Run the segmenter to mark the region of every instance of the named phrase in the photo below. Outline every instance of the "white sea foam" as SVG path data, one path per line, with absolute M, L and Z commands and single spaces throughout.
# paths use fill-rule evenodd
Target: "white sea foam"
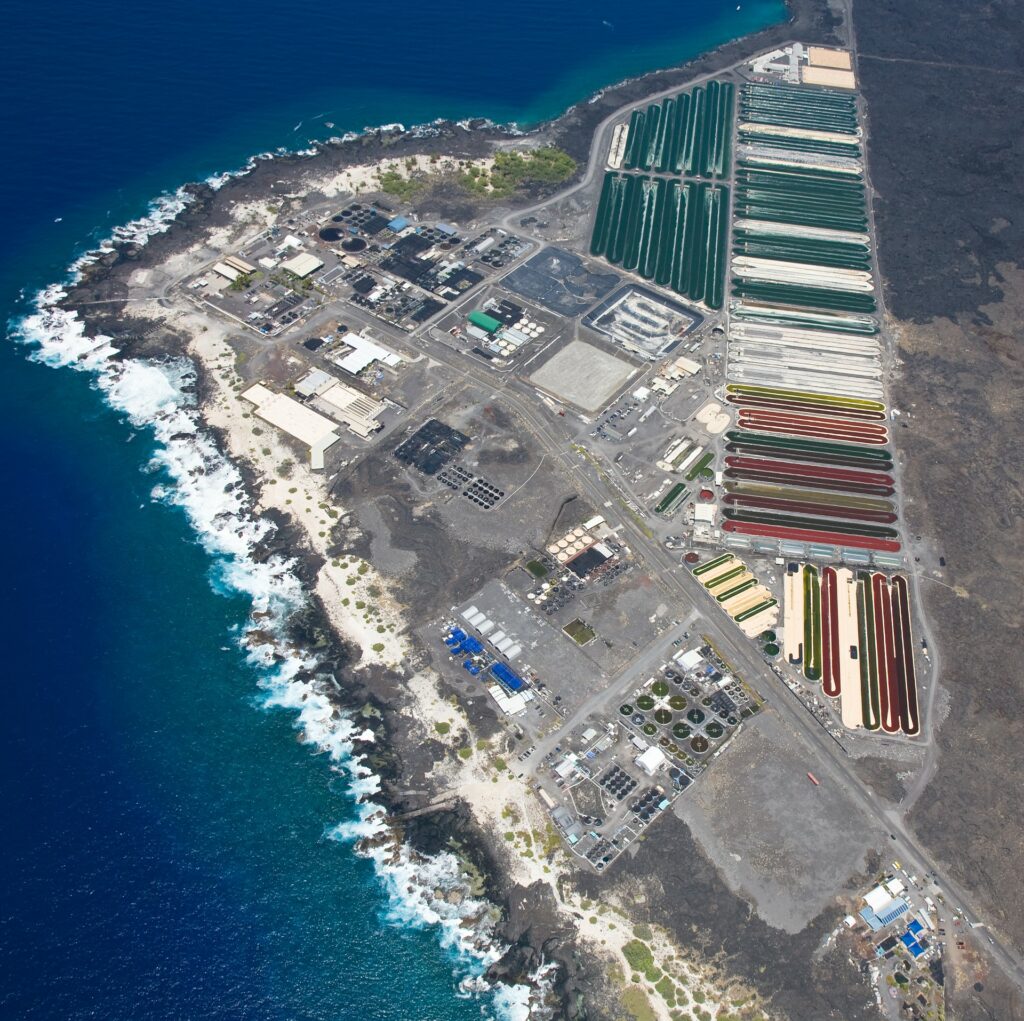
M 258 674 L 263 707 L 291 711 L 304 741 L 331 759 L 332 767 L 344 778 L 356 817 L 329 829 L 329 838 L 350 843 L 373 862 L 388 897 L 387 918 L 396 925 L 436 928 L 441 944 L 452 953 L 463 978 L 462 994 L 482 997 L 482 1013 L 511 1021 L 549 1016 L 540 1004 L 551 974 L 543 968 L 531 987 L 486 982 L 482 975 L 507 949 L 495 934 L 496 908 L 471 894 L 458 858 L 446 852 L 427 857 L 401 841 L 384 808 L 373 800 L 381 785 L 357 748 L 376 739 L 373 730 L 340 712 L 329 697 L 326 679 L 317 677 L 317 658 L 294 648 L 285 638 L 287 619 L 307 601 L 292 561 L 279 555 L 256 558 L 252 553 L 276 531 L 272 522 L 255 514 L 253 500 L 238 469 L 221 453 L 212 434 L 205 428 L 195 397 L 196 368 L 186 357 L 157 360 L 123 359 L 109 337 L 88 335 L 80 318 L 57 305 L 67 292 L 56 284 L 36 296 L 35 308 L 12 332 L 32 349 L 31 357 L 45 364 L 89 373 L 105 400 L 138 429 L 149 428 L 157 444 L 148 468 L 162 477 L 152 490 L 153 499 L 180 507 L 215 565 L 211 580 L 215 588 L 243 594 L 251 600 L 253 617 L 238 637 Z M 193 198 L 181 189 L 154 202 L 146 215 L 114 231 L 110 239 L 76 261 L 68 271 L 72 278 L 119 242 L 141 243 L 166 230 Z M 233 174 L 219 175 L 207 183 L 216 189 L 272 155 L 264 153 Z

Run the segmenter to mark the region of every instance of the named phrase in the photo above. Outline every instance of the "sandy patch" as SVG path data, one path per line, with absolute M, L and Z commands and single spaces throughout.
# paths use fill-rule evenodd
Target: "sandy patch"
M 724 411 L 721 405 L 714 401 L 709 401 L 694 415 L 694 420 L 704 427 L 709 434 L 716 435 L 724 431 L 730 423 L 730 415 Z
M 381 174 L 396 173 L 406 181 L 415 176 L 433 176 L 465 171 L 471 166 L 482 172 L 489 172 L 494 164 L 493 158 L 488 157 L 471 160 L 460 160 L 447 156 L 429 156 L 420 154 L 399 159 L 385 160 L 372 164 L 352 166 L 336 173 L 313 178 L 308 183 L 308 189 L 330 197 L 346 194 L 354 195 L 379 190 Z

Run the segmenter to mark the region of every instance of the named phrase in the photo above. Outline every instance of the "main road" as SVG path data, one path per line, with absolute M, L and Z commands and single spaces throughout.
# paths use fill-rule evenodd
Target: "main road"
M 678 599 L 682 607 L 697 609 L 706 625 L 705 632 L 721 654 L 743 678 L 771 697 L 771 705 L 783 720 L 803 736 L 817 758 L 807 766 L 822 779 L 840 786 L 869 818 L 885 831 L 891 843 L 890 851 L 933 892 L 941 894 L 947 906 L 972 925 L 982 926 L 965 893 L 953 880 L 939 874 L 938 866 L 907 828 L 901 813 L 883 808 L 873 791 L 860 779 L 844 751 L 762 659 L 753 644 L 744 639 L 700 583 L 626 513 L 621 515 L 623 536 L 670 596 Z M 578 489 L 598 508 L 617 496 L 607 485 L 591 476 L 587 462 L 571 449 L 576 436 L 563 427 L 554 432 L 560 419 L 549 420 L 533 391 L 510 375 L 504 375 L 498 390 L 493 374 L 467 362 L 444 344 L 430 341 L 425 329 L 420 336 L 429 344 L 431 356 L 479 387 L 496 391 L 495 396 L 515 411 L 537 441 L 543 454 L 562 461 Z M 499 221 L 503 228 L 591 186 L 603 168 L 610 130 L 631 109 L 679 92 L 680 85 L 621 107 L 604 119 L 596 129 L 587 170 L 579 182 L 555 196 L 533 206 L 507 214 Z M 1024 990 L 1024 960 L 986 927 L 989 952 L 1020 988 Z M 623 686 L 615 681 L 594 701 L 606 701 Z M 579 715 L 577 711 L 562 726 L 571 728 Z M 631 680 L 636 671 L 627 671 L 618 680 Z M 715 75 L 703 75 L 692 82 L 697 85 Z M 539 748 L 531 757 L 531 762 L 543 757 Z

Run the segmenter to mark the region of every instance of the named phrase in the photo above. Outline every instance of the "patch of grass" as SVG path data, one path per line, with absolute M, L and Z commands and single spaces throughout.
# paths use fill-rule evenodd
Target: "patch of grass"
M 441 735 L 446 735 L 450 732 L 451 728 L 450 724 L 446 722 L 435 722 L 434 727 L 437 733 Z
M 576 163 L 568 154 L 554 147 L 546 147 L 526 152 L 502 152 L 495 155 L 493 168 L 489 173 L 471 165 L 460 177 L 460 183 L 472 193 L 496 197 L 507 197 L 529 182 L 558 183 L 569 179 L 576 170 Z
M 633 986 L 624 991 L 621 997 L 621 1002 L 623 1007 L 634 1021 L 657 1021 L 657 1016 L 645 992 L 637 986 Z
M 676 1003 L 674 983 L 668 975 L 663 975 L 654 986 L 656 990 L 669 1007 L 674 1007 Z
M 653 939 L 653 935 L 652 931 L 648 925 L 643 923 L 639 923 L 633 927 L 633 935 L 639 940 L 649 942 Z
M 594 640 L 596 633 L 594 629 L 579 618 L 576 618 L 563 628 L 564 633 L 574 640 L 578 645 L 583 646 Z
M 472 748 L 465 746 L 458 749 L 458 754 L 462 759 L 466 760 L 471 757 L 472 753 Z
M 507 770 L 507 763 L 505 759 L 500 756 L 496 756 L 494 760 L 494 766 L 499 772 Z
M 372 651 L 379 653 L 383 651 L 385 647 L 383 643 L 374 643 L 371 647 Z

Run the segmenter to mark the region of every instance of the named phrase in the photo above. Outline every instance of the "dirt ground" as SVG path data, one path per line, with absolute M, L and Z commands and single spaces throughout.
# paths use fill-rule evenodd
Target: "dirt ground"
M 853 874 L 864 871 L 867 852 L 886 838 L 833 782 L 817 787 L 808 780 L 806 766 L 813 756 L 800 735 L 789 729 L 769 707 L 752 725 L 748 725 L 701 780 L 690 797 L 679 799 L 677 810 L 707 854 L 718 863 L 726 883 L 752 903 L 763 920 L 791 934 L 798 932 L 829 904 Z
M 868 101 L 872 136 L 868 159 L 877 201 L 880 259 L 889 310 L 897 320 L 902 371 L 894 402 L 911 413 L 909 427 L 897 433 L 906 462 L 907 519 L 915 534 L 937 545 L 935 553 L 921 552 L 918 572 L 929 576 L 922 589 L 937 644 L 942 682 L 951 695 L 950 713 L 938 733 L 939 767 L 913 810 L 912 824 L 949 871 L 974 897 L 979 910 L 1019 947 L 1024 947 L 1024 888 L 1019 880 L 1024 828 L 1018 795 L 1024 778 L 1024 724 L 1020 714 L 1024 611 L 1024 457 L 1022 337 L 1024 330 L 1024 80 L 1020 76 L 1024 6 L 1010 0 L 979 6 L 909 0 L 896 6 L 883 0 L 858 0 L 854 6 L 862 85 Z M 977 1012 L 968 1004 L 962 1017 L 1012 1017 L 1020 1014 Z

